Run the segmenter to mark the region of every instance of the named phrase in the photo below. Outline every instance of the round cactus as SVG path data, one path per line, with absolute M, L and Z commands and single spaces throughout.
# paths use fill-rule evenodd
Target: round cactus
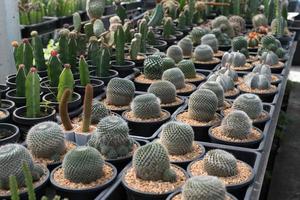
M 162 70 L 164 71 L 168 69 L 174 68 L 176 65 L 175 61 L 171 58 L 169 57 L 164 57 L 166 58 L 162 58 Z
M 183 155 L 192 151 L 193 142 L 194 140 L 194 132 L 191 126 L 180 122 L 169 122 L 163 126 L 160 138 L 161 144 L 166 147 L 167 150 L 169 154 L 174 155 Z
M 226 75 L 230 77 L 230 79 L 231 77 L 233 81 L 237 81 L 238 79 L 238 75 L 233 69 L 225 67 L 222 67 L 218 72 L 218 73 Z
M 155 80 L 157 79 L 161 79 L 161 78 L 163 71 L 162 65 L 163 61 L 161 56 L 157 55 L 149 55 L 144 61 L 144 74 L 147 79 Z
M 265 15 L 261 14 L 258 14 L 252 17 L 252 23 L 253 27 L 257 29 L 258 28 L 262 26 L 266 27 L 267 25 L 268 27 L 268 20 Z
M 264 52 L 262 55 L 260 61 L 261 59 L 261 63 L 272 66 L 277 64 L 279 63 L 279 59 L 277 55 L 274 52 L 270 51 L 268 52 Z
M 127 79 L 118 78 L 114 78 L 110 80 L 107 86 L 106 96 L 106 100 L 108 104 L 111 104 L 117 106 L 124 106 L 129 105 L 133 98 L 135 93 L 135 87 L 133 82 Z
M 218 107 L 218 99 L 214 92 L 210 90 L 206 89 L 198 89 L 198 90 L 191 94 L 188 105 L 189 105 L 188 110 L 189 117 L 192 119 L 200 121 L 209 121 L 213 119 Z
M 222 87 L 219 83 L 212 81 L 208 81 L 206 82 L 199 87 L 202 89 L 207 89 L 212 91 L 213 92 L 214 92 L 218 99 L 218 107 L 222 107 L 224 103 L 224 91 Z
M 138 177 L 144 180 L 158 181 L 161 180 L 167 182 L 172 182 L 176 181 L 176 175 L 174 171 L 170 168 L 170 163 L 167 151 L 161 144 L 154 142 L 153 142 L 138 148 L 134 154 L 133 159 L 133 166 L 136 172 L 137 177 Z
M 229 36 L 227 34 L 222 32 L 220 28 L 215 28 L 210 32 L 215 35 L 218 40 L 219 45 L 228 46 L 232 45 L 231 44 L 231 40 Z
M 98 101 L 94 100 L 93 99 L 92 105 L 91 122 L 92 124 L 96 124 L 103 118 L 109 115 L 110 114 L 109 110 L 105 107 L 105 105 Z
M 263 110 L 263 105 L 261 100 L 258 95 L 248 93 L 247 94 L 243 94 L 234 100 L 232 107 L 233 109 L 238 110 L 244 111 L 251 119 L 255 119 L 259 117 Z
M 255 66 L 252 71 L 254 73 L 256 73 L 264 75 L 268 77 L 269 81 L 272 81 L 272 75 L 271 71 L 270 66 L 263 64 L 259 64 L 255 65 Z
M 222 120 L 221 127 L 223 134 L 231 138 L 243 139 L 247 137 L 251 132 L 252 126 L 252 122 L 251 120 L 245 112 L 240 110 L 233 110 L 235 111 L 231 112 Z
M 180 62 L 183 58 L 183 52 L 181 48 L 179 48 L 181 47 L 177 45 L 174 45 L 170 46 L 167 50 L 167 56 L 173 59 L 176 63 Z
M 86 146 L 82 146 L 74 149 L 70 151 L 66 154 L 62 163 L 62 167 L 64 171 L 64 177 L 72 182 L 77 183 L 89 183 L 95 181 L 100 178 L 101 178 L 103 174 L 103 170 L 104 162 L 102 158 L 101 159 L 101 154 L 95 148 Z
M 187 57 L 191 57 L 192 56 L 193 48 L 193 43 L 191 39 L 187 37 L 182 38 L 178 43 L 178 45 L 182 50 L 183 56 Z
M 201 39 L 204 35 L 208 33 L 209 31 L 203 28 L 199 27 L 194 27 L 190 33 L 191 39 L 194 45 L 199 45 L 201 43 Z
M 221 85 L 225 93 L 226 92 L 230 90 L 233 90 L 235 87 L 233 79 L 230 77 L 228 75 L 219 73 L 220 74 L 213 74 L 208 80 L 210 81 L 214 81 Z
M 86 5 L 86 10 L 88 15 L 90 19 L 100 19 L 102 16 L 104 12 L 105 8 L 105 1 L 93 0 L 87 0 Z
M 225 200 L 226 198 L 226 189 L 224 183 L 216 177 L 212 176 L 196 176 L 187 180 L 183 187 L 182 192 L 182 200 L 197 200 L 201 199 L 210 200 Z
M 207 152 L 203 160 L 204 160 L 204 167 L 208 174 L 208 175 L 220 177 L 229 177 L 234 176 L 238 173 L 237 166 L 237 161 L 235 157 L 231 154 L 223 150 L 218 149 L 214 149 Z
M 261 43 L 263 48 L 273 51 L 276 51 L 277 48 L 281 47 L 281 44 L 277 42 L 277 39 L 272 35 L 267 35 L 263 37 L 262 36 Z
M 136 96 L 131 104 L 131 109 L 133 112 L 135 117 L 143 119 L 156 118 L 160 117 L 161 112 L 160 101 L 154 94 L 145 94 L 137 96 Z
M 180 89 L 184 88 L 186 86 L 185 83 L 185 77 L 183 73 L 180 69 L 176 68 L 172 68 L 165 71 L 162 76 L 162 80 L 169 81 L 173 84 L 174 84 L 177 90 Z
M 244 19 L 245 18 L 241 18 L 243 17 L 236 15 L 234 15 L 230 17 L 229 20 L 230 24 L 231 24 L 236 32 L 235 31 L 235 35 L 239 35 L 238 34 L 246 32 L 246 23 Z M 233 27 L 235 27 L 238 26 L 238 28 L 236 29 Z M 240 31 L 237 31 L 238 30 Z
M 172 103 L 176 101 L 176 88 L 171 82 L 167 81 L 158 81 L 156 82 L 151 84 L 149 88 L 148 87 L 148 92 L 153 94 L 158 97 L 161 101 L 162 104 L 167 104 Z
M 232 44 L 232 49 L 234 52 L 238 52 L 238 51 L 242 53 L 247 57 L 249 56 L 248 47 L 247 39 L 243 36 L 239 36 L 234 38 L 233 37 Z
M 271 84 L 267 76 L 260 74 L 252 73 L 250 73 L 244 77 L 245 84 L 249 87 L 255 89 L 266 90 L 270 88 L 271 86 Z
M 234 52 L 228 53 L 226 52 L 223 56 L 221 62 L 224 67 L 228 65 L 231 67 L 235 67 L 233 68 L 239 67 L 243 67 L 246 63 L 246 56 L 242 53 L 238 52 Z
M 221 31 L 227 34 L 230 38 L 234 37 L 234 31 L 232 27 L 229 22 L 228 18 L 224 16 L 218 16 L 220 17 L 216 17 L 212 22 L 212 27 L 213 29 L 217 28 L 221 28 Z
M 192 60 L 184 60 L 180 61 L 177 65 L 177 66 L 183 73 L 185 77 L 185 78 L 189 79 L 196 78 L 196 71 L 194 63 L 193 64 Z
M 117 116 L 107 116 L 98 123 L 96 132 L 92 136 L 88 143 L 90 146 L 95 148 L 103 155 L 108 159 L 116 159 L 120 157 L 124 157 L 128 155 L 132 151 L 133 145 L 133 140 L 129 136 L 129 128 L 126 122 L 121 118 Z
M 208 45 L 213 49 L 214 53 L 217 53 L 218 51 L 219 46 L 218 45 L 218 41 L 215 35 L 213 34 L 208 34 L 204 35 L 201 39 L 201 44 L 204 45 Z
M 34 156 L 42 158 L 59 159 L 60 155 L 64 153 L 66 148 L 65 145 L 64 135 L 62 130 L 61 128 L 57 123 L 53 122 L 42 122 L 32 127 L 29 131 L 26 138 L 26 142 L 28 146 L 28 148 Z
M 213 60 L 213 57 L 214 53 L 212 49 L 209 45 L 200 45 L 196 47 L 194 51 L 194 57 L 196 61 L 205 62 Z

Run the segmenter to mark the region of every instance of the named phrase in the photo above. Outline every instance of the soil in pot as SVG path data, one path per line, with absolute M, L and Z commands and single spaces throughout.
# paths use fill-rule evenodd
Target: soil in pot
M 135 86 L 136 86 L 136 90 L 141 91 L 147 91 L 148 87 L 153 83 L 158 81 L 160 80 L 154 79 L 153 80 L 151 79 L 146 78 L 144 74 L 141 74 L 139 75 L 138 76 L 134 78 Z
M 176 96 L 176 101 L 171 103 L 164 103 L 166 104 L 161 103 L 161 107 L 166 110 L 170 112 L 171 113 L 175 112 L 177 109 L 179 107 L 184 104 L 184 99 L 182 97 Z
M 224 90 L 224 94 L 225 98 L 234 98 L 238 96 L 240 92 L 239 89 L 235 88 L 233 88 L 233 89 L 225 91 Z
M 169 200 L 182 200 L 182 193 L 180 192 L 176 192 L 172 194 L 166 199 Z M 228 193 L 227 192 L 225 199 L 226 200 L 237 200 L 235 197 Z
M 224 51 L 218 50 L 215 54 L 214 52 L 214 57 L 218 58 L 222 58 L 223 54 L 224 56 Z
M 69 111 L 72 111 L 79 108 L 81 104 L 81 95 L 75 92 L 73 92 L 72 96 L 72 100 L 68 103 L 68 107 Z M 47 93 L 49 94 L 46 94 L 42 97 L 43 101 L 50 103 L 47 105 L 51 106 L 55 106 L 55 107 L 58 111 L 59 103 L 56 98 L 56 95 L 52 93 Z
M 7 110 L 3 109 L 0 109 L 0 122 L 3 122 L 1 123 L 6 122 L 9 120 L 10 114 Z
M 200 73 L 196 73 L 196 77 L 194 78 L 185 78 L 185 82 L 195 84 L 193 85 L 198 85 L 202 82 L 206 80 L 206 76 Z
M 135 117 L 135 116 L 133 112 L 134 111 L 125 111 L 123 114 L 124 118 L 130 121 L 139 122 L 147 122 L 145 123 L 158 122 L 163 121 L 169 118 L 170 117 L 170 113 L 164 110 L 163 109 L 159 118 L 142 119 L 137 117 Z
M 115 77 L 118 77 L 119 75 L 119 73 L 115 70 L 111 70 L 110 68 L 109 72 L 109 76 L 105 77 L 101 77 L 100 75 L 100 77 L 96 75 L 96 72 L 92 73 L 92 74 L 91 78 L 95 79 L 99 79 L 103 81 L 105 86 L 106 85 L 107 85 L 110 80 Z
M 284 68 L 285 64 L 283 62 L 279 61 L 278 63 L 274 65 L 270 65 L 270 67 L 271 71 L 278 70 L 280 70 Z M 260 63 L 262 62 L 258 61 L 253 63 L 254 65 L 257 64 L 262 64 Z
M 272 86 L 268 89 L 262 89 L 252 88 L 248 87 L 245 83 L 243 83 L 239 85 L 238 88 L 239 90 L 247 93 L 262 94 L 275 94 L 277 91 L 277 87 L 273 85 L 270 85 Z
M 0 145 L 3 145 L 9 143 L 14 143 L 18 141 L 20 132 L 18 127 L 12 124 L 5 123 L 1 123 L 0 126 Z
M 189 95 L 196 90 L 196 86 L 190 83 L 186 83 L 184 88 L 178 89 L 176 91 L 177 94 L 180 95 L 185 96 Z
M 103 103 L 108 110 L 109 108 L 109 110 L 117 113 L 120 114 L 126 110 L 130 109 L 130 105 L 120 106 L 109 104 L 108 103 L 106 100 L 107 99 L 103 99 L 102 101 L 101 99 L 101 103 Z
M 90 79 L 90 84 L 92 85 L 93 89 L 93 96 L 95 97 L 99 95 L 103 92 L 104 84 L 104 82 L 100 80 L 94 79 Z M 80 95 L 84 96 L 85 92 L 85 86 L 82 86 L 80 82 L 80 80 L 75 80 L 75 86 L 74 90 L 80 94 Z
M 129 60 L 133 62 L 134 62 L 136 67 L 142 67 L 145 59 L 146 57 L 146 56 L 142 54 L 138 54 L 137 57 L 137 59 L 133 60 L 130 58 L 130 55 L 125 55 L 125 59 Z
M 14 112 L 15 107 L 15 103 L 13 101 L 5 99 L 2 99 L 1 102 L 1 108 L 6 110 L 10 113 L 12 114 L 13 110 Z
M 218 107 L 217 111 L 222 111 L 222 110 L 230 108 L 232 104 L 228 101 L 226 100 L 224 100 L 223 105 L 220 107 Z
M 236 71 L 251 71 L 253 69 L 254 65 L 254 64 L 247 63 L 243 66 L 235 67 L 231 66 L 231 70 L 232 69 Z
M 255 125 L 255 123 L 260 123 L 268 121 L 270 119 L 270 115 L 267 111 L 263 110 L 259 116 L 255 119 L 251 119 Z M 228 109 L 223 110 L 221 114 L 224 116 L 226 116 L 235 109 L 230 108 L 226 108 Z
M 258 56 L 254 56 L 251 55 L 247 58 L 246 62 L 248 63 L 252 63 L 258 60 L 259 59 Z

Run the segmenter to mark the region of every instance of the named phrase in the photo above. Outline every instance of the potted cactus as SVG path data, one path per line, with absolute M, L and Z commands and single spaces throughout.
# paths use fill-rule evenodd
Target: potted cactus
M 248 50 L 251 52 L 257 52 L 259 47 L 259 41 L 260 43 L 259 39 L 260 41 L 259 35 L 255 32 L 252 32 L 248 33 L 247 39 L 248 45 Z
M 170 163 L 168 156 L 167 150 L 160 144 L 156 142 L 153 142 L 138 148 L 133 157 L 133 161 L 131 165 L 125 168 L 122 174 L 122 183 L 126 189 L 127 196 L 132 199 L 140 198 L 147 199 L 160 199 L 158 200 L 166 199 L 167 196 L 181 187 L 187 179 L 187 175 L 185 171 L 181 168 L 177 166 Z
M 254 31 L 255 31 L 261 34 L 267 34 L 269 30 L 268 20 L 266 16 L 263 14 L 257 14 L 252 17 L 252 23 Z
M 195 47 L 201 44 L 201 39 L 205 34 L 209 33 L 209 30 L 205 28 L 201 27 L 194 27 L 190 33 L 189 32 L 189 37 L 190 37 L 193 43 L 193 44 Z
M 193 54 L 193 58 L 192 59 L 197 69 L 198 68 L 203 69 L 207 69 L 211 70 L 214 69 L 215 66 L 220 63 L 220 59 L 219 58 L 215 58 L 214 55 L 213 49 L 208 45 L 200 45 L 196 47 Z
M 271 84 L 278 85 L 281 81 L 282 77 L 280 75 L 276 74 L 272 74 L 271 66 L 264 64 L 256 64 L 252 71 L 252 72 L 265 75 L 266 76 L 267 76 L 271 83 Z
M 225 65 L 224 67 L 222 62 L 221 64 L 221 68 L 217 71 L 216 70 L 215 74 L 223 74 L 228 76 L 233 80 L 235 85 L 237 85 L 243 82 L 243 78 L 239 76 L 237 72 L 233 69 L 229 67 L 225 63 Z
M 262 53 L 261 58 L 260 56 L 260 61 L 256 63 L 258 63 L 265 64 L 269 66 L 270 66 L 271 71 L 274 73 L 281 73 L 283 69 L 285 66 L 285 64 L 279 60 L 279 57 L 272 51 L 268 51 L 270 52 L 266 52 Z
M 201 73 L 196 71 L 194 63 L 193 64 L 192 60 L 187 60 L 185 59 L 177 63 L 177 67 L 182 71 L 185 77 L 185 81 L 188 83 L 191 83 L 197 86 L 201 83 L 206 80 L 206 76 L 205 75 Z
M 212 29 L 211 33 L 215 35 L 218 41 L 219 47 L 220 50 L 223 51 L 227 51 L 231 49 L 231 38 L 226 34 L 228 33 L 223 33 L 220 28 L 215 28 L 213 29 Z
M 178 43 L 179 48 L 180 47 L 182 51 L 182 55 L 184 59 L 188 59 L 192 58 L 193 50 L 193 44 L 192 40 L 188 37 L 186 37 L 182 38 Z
M 157 35 L 154 31 L 153 27 L 149 26 L 151 27 L 148 27 L 147 38 L 146 37 L 147 44 L 161 51 L 165 51 L 167 47 L 167 42 L 163 40 L 159 39 L 158 40 L 159 36 L 160 35 Z
M 61 165 L 56 168 L 51 172 L 50 179 L 52 186 L 66 197 L 70 199 L 78 198 L 83 199 L 94 199 L 98 194 L 109 186 L 113 182 L 117 175 L 117 171 L 115 167 L 108 163 L 103 160 L 100 153 L 95 148 L 86 146 L 81 146 L 83 147 L 78 147 L 68 152 L 65 156 Z
M 233 38 L 235 35 L 233 28 L 228 19 L 226 16 L 218 16 L 220 17 L 216 17 L 213 21 L 212 19 L 212 29 L 219 28 L 221 27 L 221 30 L 222 32 L 227 34 L 229 36 L 227 37 Z
M 179 61 L 183 60 L 183 52 L 180 46 L 176 45 L 172 45 L 168 47 L 166 54 L 167 57 L 172 58 L 175 62 L 176 63 L 181 62 Z
M 224 66 L 232 69 L 236 71 L 250 71 L 253 69 L 253 65 L 249 63 L 247 63 L 247 59 L 245 55 L 243 53 L 237 52 L 233 52 L 229 53 L 227 52 L 223 55 L 222 60 L 222 66 Z
M 142 35 L 140 33 L 136 33 L 135 32 L 134 37 L 131 41 L 130 47 L 129 50 L 129 55 L 127 55 L 127 59 L 132 61 L 134 62 L 136 67 L 141 68 L 143 68 L 143 63 L 145 59 L 145 55 L 140 53 L 141 51 L 142 43 L 141 45 L 142 39 Z
M 174 35 L 175 33 L 175 29 L 172 18 L 168 17 L 166 19 L 165 17 L 162 34 L 160 38 L 161 39 L 167 42 L 169 46 L 173 44 L 176 40 L 176 36 Z
M 274 37 L 275 36 L 269 35 L 265 35 L 267 36 L 262 37 L 261 42 L 261 46 L 258 51 L 259 55 L 261 55 L 265 52 L 273 51 L 278 57 L 280 61 L 285 61 L 286 59 L 286 50 L 282 48 L 282 46 L 279 40 Z
M 247 60 L 245 61 L 251 63 L 258 60 L 258 58 L 257 56 L 253 56 L 249 54 L 247 39 L 243 36 L 239 36 L 232 39 L 232 51 L 235 52 L 239 52 L 245 55 L 245 56 Z
M 19 128 L 16 126 L 12 124 L 8 123 L 2 123 L 1 121 L 0 126 L 0 146 L 10 143 L 14 143 L 18 141 L 20 134 Z
M 214 53 L 214 57 L 218 58 L 222 58 L 222 57 L 224 53 L 224 52 L 219 50 L 219 47 L 218 40 L 214 34 L 210 33 L 209 34 L 205 34 L 202 38 L 201 36 L 201 44 L 204 45 L 208 45 L 212 48 Z

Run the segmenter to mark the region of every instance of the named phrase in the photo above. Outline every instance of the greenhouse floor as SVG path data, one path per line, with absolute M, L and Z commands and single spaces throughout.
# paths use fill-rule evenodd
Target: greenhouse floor
M 300 150 L 300 136 L 299 132 L 300 128 L 300 100 L 300 67 L 293 67 L 290 72 L 289 79 L 294 82 L 293 87 L 290 94 L 289 103 L 287 111 L 287 115 L 290 120 L 287 126 L 287 130 L 280 142 L 280 147 L 278 153 L 276 157 L 274 168 L 272 175 L 272 180 L 270 188 L 268 195 L 268 200 L 300 200 L 300 169 L 300 158 L 299 154 Z

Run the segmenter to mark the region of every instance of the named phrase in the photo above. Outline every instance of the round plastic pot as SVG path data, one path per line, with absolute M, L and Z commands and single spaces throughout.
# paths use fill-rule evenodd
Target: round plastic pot
M 140 91 L 145 92 L 147 91 L 151 84 L 149 83 L 145 83 L 137 82 L 133 80 L 136 88 L 136 91 Z
M 6 110 L 11 114 L 10 118 L 11 117 L 13 112 L 15 109 L 15 103 L 13 101 L 5 99 L 2 99 L 1 102 L 1 108 Z
M 16 87 L 16 74 L 10 74 L 12 75 L 8 75 L 6 78 L 6 86 L 12 89 L 15 89 Z
M 190 83 L 189 84 L 193 86 L 193 90 L 192 91 L 182 92 L 177 92 L 177 95 L 184 96 L 189 96 L 196 90 L 196 86 L 194 84 Z
M 160 52 L 160 50 L 156 48 L 152 47 L 146 47 L 146 54 L 147 56 L 152 55 L 156 53 Z
M 10 114 L 8 110 L 1 108 L 0 107 L 0 112 L 2 112 L 6 115 L 2 118 L 0 118 L 0 123 L 4 123 L 9 121 L 10 119 Z
M 111 61 L 111 65 L 114 70 L 118 71 L 120 77 L 123 78 L 133 73 L 134 72 L 133 69 L 135 67 L 135 63 L 131 61 L 125 60 L 123 65 L 118 65 L 116 62 L 116 60 L 112 60 L 114 61 Z
M 278 91 L 278 87 L 275 92 L 271 93 L 267 93 L 263 94 L 259 93 L 253 93 L 257 95 L 258 95 L 263 102 L 265 102 L 269 103 L 273 102 L 274 98 Z M 250 92 L 243 91 L 238 85 L 238 89 L 240 90 L 241 94 L 248 93 Z
M 288 46 L 290 42 L 292 39 L 290 36 L 284 36 L 280 37 L 276 37 L 280 42 L 282 46 Z
M 252 53 L 257 53 L 258 51 L 258 47 L 254 48 L 249 48 L 248 46 L 248 51 Z
M 225 98 L 228 99 L 235 99 L 239 96 L 240 92 L 240 91 L 241 90 L 237 89 L 238 90 L 237 94 L 229 95 L 231 96 L 226 95 Z
M 93 96 L 95 97 L 99 95 L 103 92 L 104 86 L 104 82 L 100 80 L 94 79 L 90 79 L 90 82 L 93 88 Z M 75 89 L 74 87 L 75 92 L 79 93 L 82 96 L 86 95 L 85 94 L 85 86 L 83 86 L 80 84 L 80 80 L 75 80 Z
M 176 191 L 178 192 L 175 192 L 169 195 L 166 200 L 173 200 L 174 197 L 181 193 L 181 191 Z M 227 192 L 226 196 L 231 198 L 228 199 L 233 200 L 237 200 L 237 198 L 232 195 L 228 193 Z
M 81 95 L 75 92 L 73 92 L 72 97 L 72 101 L 68 103 L 68 109 L 69 111 L 73 111 L 77 109 L 81 106 Z M 60 103 L 56 100 L 56 96 L 52 93 L 47 93 L 49 94 L 46 94 L 42 97 L 43 101 L 49 102 L 49 106 L 54 106 L 57 111 Z
M 183 29 L 178 29 L 177 27 L 177 31 L 179 31 L 183 33 L 184 35 L 188 35 L 188 34 L 191 30 L 191 28 L 190 27 L 186 27 Z
M 91 77 L 91 78 L 96 79 L 102 80 L 104 83 L 104 85 L 107 85 L 110 80 L 115 77 L 118 77 L 119 75 L 119 73 L 115 70 L 109 70 L 109 73 L 110 75 L 106 77 L 100 77 L 96 76 L 96 72 L 93 73 Z
M 168 46 L 170 46 L 174 44 L 176 40 L 176 37 L 172 35 L 168 38 L 164 38 L 163 36 L 159 38 L 162 40 L 166 41 Z
M 184 37 L 184 33 L 178 30 L 174 32 L 176 33 L 174 35 L 178 41 L 182 39 Z
M 18 107 L 25 106 L 26 102 L 26 98 L 24 97 L 17 97 L 16 94 L 16 89 L 11 89 L 13 90 L 9 90 L 6 94 L 6 99 L 7 99 L 14 102 L 17 108 Z
M 144 58 L 135 60 L 128 59 L 126 59 L 135 63 L 135 67 L 139 68 L 143 68 L 143 64 L 146 57 L 145 55 L 140 53 L 139 56 L 142 56 Z M 129 57 L 129 54 L 128 55 Z
M 185 101 L 184 97 L 178 96 L 177 97 L 178 99 L 179 97 L 182 101 L 183 102 L 177 105 L 167 106 L 162 106 L 162 108 L 166 110 L 172 114 L 180 107 L 185 103 Z
M 48 80 L 42 80 L 41 85 L 40 83 L 42 92 L 47 93 L 54 93 L 56 94 L 58 90 L 58 87 L 54 87 L 50 86 L 50 81 Z
M 156 40 L 156 44 L 150 46 L 153 46 L 154 48 L 159 49 L 159 51 L 163 52 L 166 51 L 166 50 L 168 46 L 166 41 L 162 40 Z
M 20 134 L 19 128 L 16 126 L 12 124 L 6 123 L 0 123 L 0 130 L 4 131 L 6 132 L 5 136 L 6 134 L 5 138 L 1 138 L 0 141 L 0 146 L 3 145 L 10 143 L 16 143 L 18 141 Z
M 186 79 L 186 82 L 189 83 L 196 85 L 194 86 L 199 86 L 199 85 L 207 80 L 206 76 L 204 74 L 200 73 L 197 72 L 197 76 L 198 75 L 205 77 L 204 79 L 200 80 L 192 81 L 188 81 L 190 80 Z
M 225 52 L 230 50 L 231 49 L 231 45 L 219 45 L 219 50 L 224 51 L 225 51 Z
M 6 92 L 9 91 L 10 88 L 8 87 L 4 84 L 0 84 L 0 91 L 1 99 L 4 99 L 5 97 Z
M 277 77 L 279 79 L 276 81 L 272 81 L 271 84 L 277 86 L 281 83 L 282 79 L 282 77 L 280 75 L 276 74 L 271 74 Z
M 277 74 L 281 74 L 283 70 L 285 67 L 278 68 L 274 68 L 272 67 L 270 68 L 272 73 Z
M 194 64 L 197 70 L 198 69 L 213 70 L 214 70 L 214 68 L 220 63 L 206 63 L 208 64 L 194 62 Z

